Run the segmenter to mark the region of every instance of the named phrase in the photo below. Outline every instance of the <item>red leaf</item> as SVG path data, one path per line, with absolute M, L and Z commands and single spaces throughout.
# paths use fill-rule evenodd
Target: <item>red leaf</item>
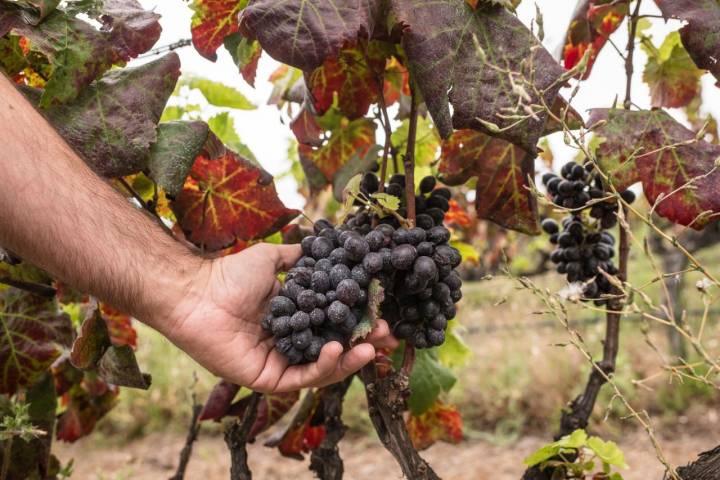
M 343 114 L 352 120 L 362 117 L 368 112 L 369 106 L 377 101 L 379 93 L 379 75 L 384 71 L 388 50 L 383 43 L 377 42 L 370 42 L 369 46 L 362 42 L 357 46 L 347 47 L 340 51 L 338 56 L 325 60 L 322 66 L 312 71 L 308 76 L 307 82 L 308 88 L 314 101 L 314 106 L 318 115 L 322 115 L 332 106 L 337 95 L 338 107 Z
M 247 0 L 194 0 L 190 7 L 194 10 L 191 29 L 193 45 L 201 55 L 213 61 L 217 59 L 216 51 L 222 44 L 225 38 L 238 31 L 238 13 L 247 5 Z
M 228 151 L 214 160 L 202 155 L 197 158 L 183 189 L 177 199 L 173 202 L 172 207 L 187 238 L 193 243 L 210 251 L 216 251 L 233 244 L 238 240 L 250 240 L 265 237 L 279 230 L 300 213 L 295 210 L 287 209 L 277 196 L 272 177 L 266 172 L 232 151 Z
M 98 421 L 114 407 L 119 391 L 117 387 L 110 386 L 99 378 L 94 378 L 87 375 L 85 380 L 80 384 L 74 386 L 69 393 L 65 394 L 62 399 L 67 408 L 58 418 L 56 435 L 58 440 L 73 442 L 91 433 Z
M 69 346 L 73 333 L 72 325 L 69 317 L 59 312 L 56 302 L 12 289 L 0 292 L 0 366 L 0 394 L 14 394 L 19 387 L 33 384 L 41 374 L 48 369 L 53 362 L 60 354 L 59 345 Z
M 368 151 L 375 143 L 375 123 L 369 119 L 362 118 L 343 125 L 332 132 L 330 138 L 325 145 L 320 148 L 313 148 L 307 145 L 299 145 L 298 149 L 301 161 L 307 173 L 308 165 L 318 169 L 326 181 L 331 183 L 336 172 L 355 155 L 359 158 L 364 158 Z M 314 185 L 319 188 L 324 185 Z
M 234 398 L 240 389 L 240 386 L 224 381 L 224 380 L 215 385 L 208 398 L 199 417 L 199 421 L 210 420 L 219 421 L 227 414 Z
M 132 320 L 130 316 L 106 304 L 101 304 L 101 311 L 108 327 L 111 341 L 113 345 L 120 346 L 126 345 L 137 348 L 137 332 L 132 325 Z
M 324 129 L 318 124 L 316 116 L 305 107 L 303 107 L 295 118 L 291 121 L 290 126 L 291 130 L 300 144 L 315 146 L 322 146 L 322 136 L 324 133 Z
M 577 6 L 569 27 L 563 52 L 564 67 L 569 70 L 576 66 L 583 56 L 588 48 L 592 49 L 585 74 L 582 78 L 586 79 L 590 74 L 594 63 L 597 56 L 606 43 L 609 37 L 619 26 L 628 12 L 628 1 L 602 0 L 583 0 Z
M 597 109 L 592 111 L 588 125 L 599 125 L 595 130 L 596 135 L 602 138 L 596 152 L 601 168 L 611 176 L 615 188 L 621 191 L 638 182 L 642 182 L 644 194 L 657 213 L 675 223 L 701 229 L 720 214 L 720 173 L 717 169 L 717 160 L 720 156 L 720 146 L 701 140 L 696 140 L 696 134 L 683 126 L 662 110 L 646 111 L 636 111 Z
M 394 56 L 388 60 L 384 75 L 384 94 L 386 106 L 389 106 L 400 100 L 402 96 L 411 96 L 409 84 L 409 73 L 406 67 L 399 62 Z
M 249 438 L 253 438 L 265 431 L 282 418 L 293 406 L 299 400 L 299 391 L 291 392 L 268 394 L 264 394 L 259 402 L 257 416 L 250 433 Z M 232 405 L 225 415 L 242 416 L 250 401 L 250 396 L 246 396 Z
M 463 437 L 463 424 L 461 416 L 458 410 L 454 406 L 442 404 L 439 400 L 431 409 L 419 416 L 410 416 L 407 421 L 408 432 L 415 448 L 421 450 L 428 448 L 438 441 L 443 441 L 451 443 L 459 443 Z
M 300 428 L 290 430 L 278 447 L 279 451 L 286 456 L 295 458 L 299 456 L 303 453 L 308 453 L 317 448 L 325 437 L 326 431 L 324 426 L 310 426 L 310 417 Z
M 534 157 L 510 143 L 472 130 L 459 130 L 443 143 L 439 173 L 445 183 L 456 185 L 465 183 L 470 177 L 477 177 L 476 208 L 478 217 L 488 219 L 504 227 L 530 234 L 539 234 L 537 203 L 535 198 L 528 188 L 528 177 L 534 175 Z

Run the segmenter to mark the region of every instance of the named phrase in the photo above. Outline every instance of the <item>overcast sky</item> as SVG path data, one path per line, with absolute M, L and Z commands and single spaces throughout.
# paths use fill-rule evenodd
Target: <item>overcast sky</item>
M 197 74 L 233 86 L 241 91 L 259 107 L 255 111 L 233 111 L 239 136 L 249 146 L 263 166 L 274 175 L 288 170 L 287 145 L 292 136 L 287 125 L 281 123 L 281 114 L 274 106 L 265 105 L 272 88 L 267 76 L 279 65 L 264 53 L 259 65 L 255 89 L 246 84 L 239 74 L 227 51 L 222 46 L 218 51 L 218 61 L 214 63 L 206 60 L 189 47 L 178 51 L 181 58 L 183 73 Z M 599 55 L 590 78 L 584 82 L 579 94 L 574 99 L 573 106 L 584 115 L 588 108 L 611 106 L 616 97 L 621 101 L 624 96 L 625 78 L 622 60 L 611 46 L 607 45 Z M 562 42 L 577 0 L 524 0 L 518 9 L 518 17 L 529 26 L 535 15 L 535 3 L 539 6 L 544 15 L 545 46 L 554 54 Z M 162 17 L 163 34 L 157 45 L 165 45 L 190 36 L 190 20 L 193 13 L 182 0 L 140 0 L 146 8 L 154 8 Z M 641 74 L 646 58 L 638 48 L 635 64 L 636 73 L 633 86 L 633 99 L 636 104 L 643 108 L 650 107 L 648 89 L 641 79 Z M 714 79 L 706 74 L 703 78 L 704 105 L 713 106 L 712 113 L 720 116 L 720 89 L 714 87 Z M 279 181 L 278 188 L 281 197 L 290 207 L 303 208 L 304 200 L 296 192 L 296 187 L 291 179 Z M 575 151 L 565 146 L 561 134 L 551 136 L 550 141 L 558 164 L 574 157 Z M 654 20 L 651 31 L 657 46 L 667 33 L 680 28 L 681 22 L 672 21 L 666 24 L 661 20 Z M 624 23 L 612 37 L 618 46 L 626 45 L 627 29 Z M 645 1 L 641 12 L 647 14 L 660 14 L 653 2 Z M 218 110 L 209 109 L 212 114 Z

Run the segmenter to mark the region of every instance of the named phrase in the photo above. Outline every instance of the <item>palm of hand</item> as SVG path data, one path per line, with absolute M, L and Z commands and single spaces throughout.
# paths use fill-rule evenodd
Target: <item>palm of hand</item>
M 289 366 L 284 356 L 274 349 L 272 337 L 261 328 L 260 320 L 267 310 L 268 301 L 281 289 L 275 273 L 288 269 L 300 257 L 300 249 L 296 246 L 260 244 L 238 254 L 218 259 L 211 264 L 203 293 L 190 312 L 169 337 L 198 362 L 215 374 L 229 381 L 261 392 L 288 391 L 310 386 L 320 386 L 336 382 L 356 371 L 375 357 L 375 348 L 369 343 L 360 344 L 343 355 L 341 345 L 335 341 L 326 344 L 317 363 L 299 366 Z M 379 346 L 392 346 L 397 342 L 389 336 L 387 324 L 381 320 L 367 341 Z

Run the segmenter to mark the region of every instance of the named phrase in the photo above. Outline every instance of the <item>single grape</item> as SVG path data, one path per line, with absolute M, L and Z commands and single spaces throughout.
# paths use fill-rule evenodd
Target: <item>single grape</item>
M 291 317 L 287 316 L 282 316 L 274 319 L 271 326 L 273 334 L 277 337 L 283 337 L 288 335 L 292 332 L 292 328 L 290 323 Z
M 316 306 L 316 294 L 313 290 L 307 289 L 309 290 L 304 290 L 298 294 L 297 300 L 297 304 L 298 308 L 304 312 L 309 312 L 313 310 Z
M 345 279 L 340 282 L 337 286 L 336 291 L 338 300 L 349 306 L 353 306 L 357 301 L 359 297 L 360 288 L 359 283 L 352 279 Z
M 419 189 L 421 193 L 426 194 L 430 193 L 435 187 L 437 183 L 436 179 L 432 176 L 425 176 L 421 181 L 419 185 Z
M 419 256 L 415 261 L 413 265 L 413 271 L 417 276 L 426 281 L 435 278 L 438 272 L 437 267 L 434 261 L 430 257 L 424 256 Z
M 312 331 L 308 328 L 300 331 L 295 331 L 292 335 L 292 339 L 293 347 L 299 350 L 303 350 L 307 348 L 310 344 L 312 340 L 313 336 Z
M 549 218 L 545 218 L 542 222 L 541 226 L 544 231 L 549 234 L 553 234 L 559 232 L 559 226 L 557 222 L 553 219 Z
M 289 298 L 282 296 L 275 296 L 270 302 L 270 310 L 275 317 L 289 316 L 295 313 L 296 309 L 295 303 Z
M 309 327 L 310 323 L 310 317 L 308 313 L 301 311 L 294 314 L 290 319 L 290 325 L 293 331 L 300 331 L 305 329 Z
M 363 260 L 364 256 L 368 254 L 370 250 L 368 243 L 364 238 L 356 237 L 350 237 L 345 241 L 344 245 L 343 245 L 347 253 L 348 258 L 354 261 L 359 262 Z
M 314 223 L 313 228 L 314 231 L 316 235 L 320 233 L 323 229 L 328 228 L 333 228 L 333 226 L 329 221 L 325 219 L 321 219 Z
M 399 270 L 407 270 L 411 268 L 417 256 L 417 250 L 411 245 L 406 244 L 398 246 L 393 249 L 391 258 L 392 266 Z
M 338 325 L 343 323 L 350 313 L 350 308 L 344 303 L 336 299 L 328 308 L 327 312 L 327 317 L 333 324 Z
M 368 233 L 365 237 L 365 239 L 369 246 L 370 252 L 376 252 L 385 245 L 385 235 L 380 230 L 375 230 Z
M 330 275 L 330 279 L 333 289 L 336 289 L 339 283 L 346 279 L 350 278 L 351 274 L 351 270 L 347 265 L 341 264 L 336 264 L 331 270 Z
M 311 287 L 315 292 L 324 293 L 329 290 L 331 286 L 330 277 L 325 271 L 315 271 L 312 276 Z
M 362 264 L 363 267 L 366 272 L 371 275 L 375 274 L 379 272 L 383 269 L 383 258 L 382 254 L 375 252 L 369 252 L 364 258 Z
M 305 236 L 301 241 L 301 247 L 303 254 L 307 256 L 311 256 L 312 254 L 312 245 L 314 241 L 317 238 L 314 236 Z
M 434 227 L 428 231 L 428 240 L 433 243 L 437 245 L 448 242 L 451 236 L 449 230 L 442 226 Z
M 313 337 L 309 345 L 304 351 L 304 359 L 308 362 L 315 362 L 319 357 L 321 351 L 324 344 L 323 339 L 319 337 Z
M 325 320 L 325 312 L 320 308 L 316 308 L 311 311 L 309 315 L 310 323 L 314 326 L 319 326 L 323 324 Z

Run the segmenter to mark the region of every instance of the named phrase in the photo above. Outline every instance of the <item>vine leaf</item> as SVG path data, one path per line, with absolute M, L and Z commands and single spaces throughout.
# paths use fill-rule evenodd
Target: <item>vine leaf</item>
M 440 139 L 437 131 L 430 122 L 429 118 L 420 116 L 417 123 L 415 146 L 415 162 L 416 166 L 429 167 L 436 159 L 438 150 L 440 146 Z M 405 151 L 407 147 L 410 120 L 406 118 L 400 126 L 393 131 L 391 137 L 393 147 L 400 151 Z
M 195 159 L 201 152 L 209 133 L 208 125 L 200 121 L 175 121 L 160 124 L 157 130 L 157 141 L 151 146 L 148 167 L 150 177 L 171 196 L 178 196 Z
M 70 354 L 70 360 L 73 366 L 81 370 L 90 370 L 95 369 L 108 348 L 112 346 L 107 325 L 103 317 L 97 304 L 94 304 L 86 316 L 81 326 L 79 334 L 73 343 Z
M 31 25 L 37 25 L 48 15 L 54 11 L 60 3 L 60 0 L 20 0 L 17 4 L 22 10 L 22 17 L 25 22 Z
M 136 348 L 137 346 L 137 332 L 132 325 L 132 320 L 130 316 L 104 303 L 101 306 L 101 311 L 108 327 L 111 343 L 117 346 L 127 345 Z
M 115 406 L 119 392 L 118 388 L 107 384 L 104 380 L 91 374 L 86 374 L 78 383 L 74 384 L 63 397 L 63 402 L 66 406 L 66 410 L 58 417 L 56 436 L 58 440 L 73 442 L 91 433 L 97 422 Z
M 463 424 L 461 415 L 455 406 L 447 405 L 438 400 L 429 410 L 420 415 L 413 415 L 409 416 L 406 422 L 409 435 L 414 447 L 419 450 L 423 450 L 428 448 L 439 441 L 444 441 L 450 443 L 460 443 L 463 438 Z
M 655 0 L 665 19 L 671 18 L 680 19 L 688 23 L 680 30 L 681 39 L 690 56 L 698 67 L 710 71 L 720 82 L 720 4 L 715 0 Z
M 290 123 L 290 127 L 296 139 L 299 143 L 318 147 L 322 145 L 323 139 L 324 129 L 319 125 L 317 116 L 312 113 L 306 106 L 304 106 Z
M 257 40 L 250 40 L 237 33 L 226 37 L 224 41 L 224 45 L 231 55 L 242 76 L 248 84 L 254 87 L 258 64 L 262 53 L 262 48 Z
M 349 122 L 345 121 L 341 126 L 333 131 L 328 141 L 321 148 L 314 148 L 309 145 L 299 144 L 298 149 L 301 163 L 313 188 L 320 188 L 332 181 L 337 172 L 353 157 L 364 158 L 375 143 L 375 135 L 376 123 L 370 119 L 362 118 Z
M 534 155 L 529 154 L 522 149 L 508 142 L 471 130 L 461 130 L 456 132 L 442 144 L 441 162 L 438 169 L 441 180 L 450 185 L 461 185 L 472 177 L 477 177 L 476 210 L 478 217 L 490 220 L 504 227 L 530 234 L 539 234 L 537 201 L 531 191 L 528 179 L 534 175 Z
M 97 369 L 100 376 L 109 383 L 115 385 L 146 390 L 150 387 L 151 381 L 151 376 L 140 371 L 133 349 L 128 345 L 121 346 L 110 346 L 100 360 Z
M 102 23 L 100 29 L 83 20 L 61 10 L 55 10 L 36 25 L 27 24 L 20 12 L 6 20 L 12 31 L 29 39 L 31 48 L 47 56 L 53 68 L 40 101 L 42 108 L 71 101 L 78 97 L 92 81 L 99 77 L 114 65 L 123 63 L 150 49 L 160 37 L 161 29 L 158 14 L 144 10 L 136 0 L 104 0 L 102 7 L 90 12 L 89 17 Z
M 591 51 L 586 69 L 582 79 L 588 78 L 591 73 L 594 63 L 599 53 L 607 42 L 611 34 L 617 30 L 628 12 L 628 0 L 581 0 L 578 4 L 574 13 L 567 33 L 563 51 L 563 59 L 564 67 L 569 70 L 575 67 L 583 57 L 589 48 Z
M 199 90 L 208 102 L 213 106 L 245 110 L 253 110 L 257 107 L 251 102 L 238 90 L 223 83 L 200 77 L 189 76 L 182 78 L 180 85 Z
M 547 113 L 541 110 L 529 113 L 533 105 L 544 103 L 551 106 L 561 86 L 558 80 L 564 71 L 524 25 L 512 14 L 502 7 L 484 6 L 474 10 L 462 0 L 442 0 L 431 2 L 420 0 L 390 0 L 393 10 L 403 28 L 402 43 L 419 88 L 441 136 L 446 139 L 456 129 L 476 129 L 512 142 L 531 152 L 535 152 L 537 142 L 545 128 Z M 517 115 L 529 117 L 518 121 Z
M 411 393 L 408 399 L 408 406 L 412 415 L 421 415 L 431 409 L 442 393 L 450 390 L 457 380 L 451 371 L 446 367 L 439 363 L 437 357 L 437 353 L 433 350 L 420 350 L 416 352 L 416 359 L 413 370 L 410 377 L 410 389 Z
M 157 140 L 156 127 L 166 103 L 172 93 L 179 75 L 180 62 L 176 54 L 172 53 L 162 58 L 135 68 L 126 68 L 110 72 L 94 84 L 84 89 L 80 97 L 71 104 L 52 107 L 45 112 L 49 121 L 68 142 L 98 174 L 107 177 L 118 177 L 136 173 L 146 168 L 151 145 Z M 29 92 L 30 100 L 37 100 L 37 91 Z
M 184 233 L 190 241 L 210 251 L 216 251 L 233 244 L 238 240 L 251 240 L 265 237 L 279 230 L 300 213 L 285 207 L 278 197 L 271 175 L 236 153 L 229 150 L 213 160 L 204 154 L 197 157 L 181 192 L 172 204 L 172 208 Z
M 237 32 L 239 27 L 237 18 L 239 13 L 247 4 L 249 0 L 193 0 L 190 7 L 194 12 L 191 25 L 191 34 L 194 47 L 202 56 L 212 61 L 217 61 L 217 49 L 222 45 L 225 38 Z
M 657 213 L 673 222 L 699 229 L 703 228 L 720 213 L 720 173 L 717 169 L 720 156 L 720 146 L 701 140 L 696 140 L 696 134 L 679 123 L 663 110 L 645 111 L 633 111 L 597 109 L 591 111 L 589 125 L 599 125 L 593 130 L 600 139 L 596 154 L 601 167 L 611 178 L 615 187 L 621 191 L 638 182 L 642 182 L 644 194 Z
M 321 405 L 321 389 L 311 389 L 305 395 L 296 413 L 290 422 L 283 428 L 274 433 L 263 445 L 270 447 L 277 447 L 280 453 L 284 456 L 300 460 L 304 459 L 303 454 L 315 449 L 325 437 L 325 429 L 323 425 L 313 425 L 313 421 L 319 406 Z
M 0 394 L 15 394 L 18 388 L 32 385 L 60 354 L 59 346 L 69 346 L 72 340 L 73 331 L 71 322 L 68 316 L 59 312 L 55 302 L 11 289 L 0 291 L 0 325 L 2 329 L 0 345 L 0 365 L 4 365 L 0 373 Z
M 211 131 L 217 138 L 221 142 L 227 147 L 256 164 L 258 164 L 256 157 L 247 145 L 243 143 L 237 132 L 234 120 L 228 111 L 224 111 L 208 119 L 208 125 Z
M 384 43 L 378 42 L 360 42 L 355 46 L 343 48 L 337 57 L 328 58 L 321 66 L 306 75 L 306 83 L 312 99 L 315 112 L 319 115 L 323 115 L 337 102 L 338 109 L 347 117 L 352 120 L 365 116 L 371 104 L 377 100 L 379 90 L 378 75 L 384 71 L 389 48 Z
M 375 22 L 381 8 L 382 0 L 289 0 L 282 2 L 274 0 L 255 0 L 240 14 L 240 31 L 247 37 L 258 40 L 265 51 L 278 61 L 306 71 L 310 71 L 321 66 L 327 58 L 337 57 L 340 49 L 349 44 L 353 44 L 360 38 L 370 39 L 375 29 Z
M 290 392 L 267 394 L 263 394 L 258 406 L 258 411 L 256 420 L 252 427 L 248 438 L 253 439 L 258 435 L 271 427 L 276 423 L 298 402 L 300 394 L 298 390 L 294 392 Z M 250 395 L 249 395 L 232 404 L 226 415 L 236 416 L 242 418 L 246 409 L 250 402 Z
M 236 395 L 240 391 L 240 386 L 231 383 L 223 380 L 214 386 L 204 405 L 199 417 L 199 421 L 209 420 L 220 421 L 228 412 Z
M 643 80 L 649 85 L 653 107 L 677 108 L 687 106 L 694 98 L 700 94 L 700 78 L 704 72 L 696 67 L 686 50 L 682 45 L 679 32 L 672 32 L 665 39 L 659 49 L 645 43 L 641 44 L 648 58 L 643 74 Z

